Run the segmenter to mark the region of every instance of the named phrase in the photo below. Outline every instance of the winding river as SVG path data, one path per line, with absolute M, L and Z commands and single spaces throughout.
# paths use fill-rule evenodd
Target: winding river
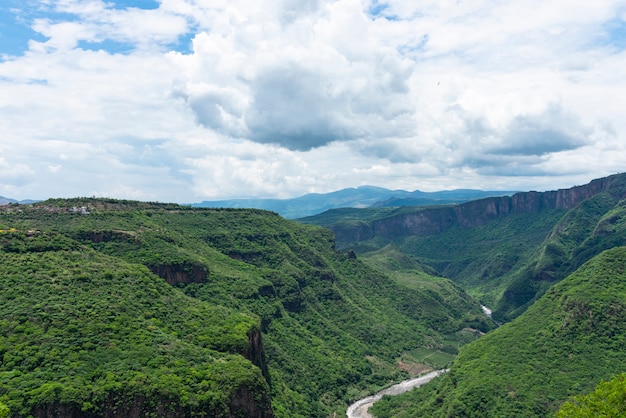
M 383 390 L 374 395 L 361 399 L 349 406 L 347 410 L 347 418 L 373 418 L 371 414 L 368 413 L 368 409 L 377 401 L 381 399 L 385 395 L 397 395 L 406 392 L 429 382 L 434 378 L 448 371 L 448 369 L 441 369 L 443 370 L 434 371 L 420 377 L 406 380 Z

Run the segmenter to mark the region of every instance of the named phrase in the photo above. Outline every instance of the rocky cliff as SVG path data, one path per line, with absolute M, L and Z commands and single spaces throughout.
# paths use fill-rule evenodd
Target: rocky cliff
M 269 383 L 269 374 L 266 362 L 265 357 L 262 340 L 262 333 L 258 330 L 254 330 L 248 333 L 248 344 L 244 357 L 251 361 L 255 365 L 261 370 L 263 375 Z
M 481 226 L 494 219 L 520 213 L 532 214 L 548 209 L 557 209 L 568 210 L 574 208 L 583 201 L 600 193 L 607 191 L 620 197 L 626 197 L 626 189 L 623 185 L 626 181 L 626 174 L 618 174 L 612 176 L 594 180 L 586 185 L 553 191 L 541 192 L 532 191 L 519 193 L 509 196 L 485 198 L 457 205 L 417 208 L 411 212 L 404 212 L 367 222 L 349 223 L 340 223 L 329 225 L 339 243 L 353 243 L 378 237 L 387 238 L 415 235 L 431 235 L 440 233 L 455 225 L 464 228 Z
M 250 388 L 246 386 L 237 387 L 232 395 L 229 405 L 229 412 L 217 411 L 209 407 L 202 409 L 203 405 L 199 405 L 196 409 L 186 408 L 178 405 L 176 401 L 165 396 L 156 395 L 149 397 L 142 395 L 137 395 L 129 397 L 121 393 L 112 393 L 96 411 L 86 411 L 81 405 L 56 402 L 38 405 L 31 410 L 32 416 L 38 418 L 140 418 L 148 416 L 155 416 L 165 418 L 175 418 L 191 416 L 218 416 L 226 418 L 244 417 L 257 418 L 273 418 L 274 414 L 271 408 L 269 396 L 265 396 L 260 402 L 254 398 L 259 398 L 258 388 Z
M 206 267 L 200 265 L 189 263 L 176 263 L 172 264 L 156 264 L 148 265 L 148 267 L 152 272 L 165 280 L 171 285 L 195 283 L 204 283 L 207 281 L 208 271 Z

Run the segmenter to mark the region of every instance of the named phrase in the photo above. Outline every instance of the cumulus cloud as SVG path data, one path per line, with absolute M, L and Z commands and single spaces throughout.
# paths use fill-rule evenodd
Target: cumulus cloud
M 182 16 L 166 12 L 161 9 L 154 9 L 146 10 L 134 7 L 119 9 L 113 8 L 114 3 L 110 3 L 99 0 L 57 0 L 55 1 L 42 1 L 39 7 L 51 13 L 51 17 L 35 19 L 32 26 L 33 30 L 48 38 L 45 42 L 33 43 L 32 47 L 49 48 L 66 50 L 78 46 L 80 42 L 85 42 L 95 44 L 108 40 L 130 45 L 134 48 L 153 48 L 176 42 L 180 36 L 188 32 L 188 20 Z M 58 14 L 63 14 L 61 20 L 54 19 Z M 66 21 L 68 15 L 74 17 Z
M 195 38 L 193 55 L 172 57 L 188 76 L 184 86 L 174 93 L 185 98 L 200 124 L 223 134 L 247 138 L 258 143 L 277 144 L 292 150 L 307 150 L 333 142 L 378 136 L 407 136 L 415 133 L 414 108 L 410 100 L 408 82 L 412 74 L 410 63 L 395 50 L 379 43 L 369 33 L 367 18 L 359 2 L 347 1 L 321 5 L 316 2 L 295 3 L 291 1 L 278 2 L 274 15 L 249 15 L 232 27 L 227 36 L 204 32 Z M 261 36 L 262 42 L 253 42 L 251 37 Z
M 351 122 L 343 99 L 334 93 L 332 85 L 325 85 L 329 79 L 299 66 L 295 63 L 265 71 L 256 77 L 251 86 L 252 99 L 251 104 L 244 117 L 251 141 L 263 143 L 275 143 L 291 149 L 306 150 L 327 144 L 333 141 L 351 139 L 363 133 L 351 128 Z
M 472 140 L 473 144 L 482 154 L 493 155 L 506 155 L 514 158 L 520 156 L 539 156 L 577 149 L 587 144 L 594 129 L 582 124 L 575 114 L 566 112 L 559 103 L 548 103 L 547 108 L 540 112 L 532 114 L 520 114 L 513 117 L 502 127 L 491 126 L 489 122 L 483 118 L 465 118 L 465 135 Z
M 502 143 L 492 151 L 497 154 L 518 155 L 542 155 L 575 149 L 580 147 L 586 143 L 590 130 L 582 127 L 575 118 L 564 118 L 558 109 L 551 109 L 542 115 L 518 116 L 513 119 L 504 134 Z
M 35 173 L 28 165 L 24 164 L 13 164 L 8 161 L 4 158 L 0 157 L 0 182 L 8 183 L 14 186 L 18 186 L 22 185 L 26 183 L 32 179 Z
M 463 129 L 455 130 L 455 137 L 444 146 L 449 153 L 448 166 L 467 167 L 481 175 L 494 176 L 525 176 L 534 177 L 539 176 L 562 175 L 562 173 L 550 167 L 553 156 L 564 153 L 571 155 L 584 151 L 592 142 L 591 138 L 598 135 L 610 135 L 605 127 L 591 126 L 582 123 L 576 115 L 563 109 L 559 103 L 548 103 L 546 108 L 535 113 L 515 115 L 496 124 L 485 117 L 479 117 L 459 108 L 454 109 L 454 113 L 462 120 Z M 573 166 L 569 173 L 580 173 L 584 171 L 584 166 Z
M 0 173 L 4 195 L 8 189 L 15 198 L 41 198 L 54 190 L 54 195 L 101 195 L 190 202 L 198 199 L 244 196 L 285 197 L 364 184 L 411 189 L 435 189 L 459 187 L 519 189 L 564 187 L 623 170 L 626 88 L 623 69 L 626 65 L 625 16 L 623 0 L 597 1 L 533 0 L 523 3 L 483 0 L 460 2 L 385 0 L 213 0 L 162 0 L 144 8 L 146 2 L 87 0 L 34 0 L 28 5 L 12 0 L 10 12 L 28 34 L 22 53 L 0 51 L 0 129 L 3 133 Z

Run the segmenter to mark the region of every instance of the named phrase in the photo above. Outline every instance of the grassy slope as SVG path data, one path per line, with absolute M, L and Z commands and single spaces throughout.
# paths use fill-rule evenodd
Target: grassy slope
M 257 394 L 255 399 L 269 410 L 269 390 L 260 370 L 237 353 L 244 353 L 248 344 L 248 333 L 259 327 L 258 318 L 192 299 L 153 276 L 145 268 L 97 253 L 63 236 L 43 233 L 27 236 L 21 233 L 0 233 L 0 400 L 8 405 L 12 413 L 26 416 L 45 405 L 59 405 L 88 414 L 102 415 L 105 407 L 115 403 L 120 413 L 131 408 L 136 399 L 147 399 L 138 403 L 143 414 L 154 413 L 195 416 L 230 416 L 230 403 L 236 392 L 245 389 Z
M 462 348 L 450 372 L 432 385 L 393 399 L 385 399 L 372 409 L 378 417 L 442 416 L 466 416 L 470 417 L 499 416 L 542 417 L 554 412 L 569 396 L 592 390 L 599 381 L 626 370 L 626 359 L 623 355 L 626 348 L 626 247 L 618 247 L 604 252 L 591 260 L 563 281 L 555 285 L 521 316 L 480 339 Z
M 481 316 L 476 303 L 465 297 L 460 297 L 458 288 L 442 288 L 439 296 L 454 302 L 447 305 L 438 303 L 434 309 L 424 309 L 433 299 L 416 290 L 401 286 L 357 260 L 335 251 L 332 235 L 324 229 L 287 221 L 274 214 L 255 210 L 229 210 L 193 209 L 174 206 L 88 199 L 84 200 L 48 202 L 39 206 L 89 206 L 90 215 L 83 216 L 62 210 L 50 213 L 43 209 L 5 215 L 1 223 L 20 229 L 52 229 L 78 240 L 98 251 L 123 260 L 152 267 L 173 267 L 186 272 L 204 271 L 209 273 L 202 283 L 178 284 L 179 289 L 198 299 L 261 317 L 274 409 L 278 416 L 323 416 L 344 411 L 346 403 L 367 392 L 407 375 L 395 366 L 403 354 L 422 347 L 442 343 L 448 334 L 469 325 L 488 329 L 491 325 Z M 457 320 L 453 312 L 466 312 L 463 320 Z

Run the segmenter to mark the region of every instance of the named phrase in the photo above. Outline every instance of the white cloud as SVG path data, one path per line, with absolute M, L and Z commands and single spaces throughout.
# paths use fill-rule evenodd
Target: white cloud
M 194 40 L 194 52 L 190 55 L 173 55 L 173 60 L 187 77 L 176 94 L 185 98 L 200 124 L 224 134 L 236 137 L 245 137 L 260 143 L 277 144 L 295 150 L 307 150 L 333 142 L 390 135 L 410 135 L 414 133 L 413 107 L 409 100 L 408 81 L 411 75 L 411 64 L 393 49 L 378 43 L 369 34 L 369 22 L 358 1 L 343 1 L 317 7 L 312 3 L 305 3 L 303 15 L 297 20 L 293 4 L 283 2 L 273 16 L 267 12 L 251 13 L 237 21 L 226 33 L 200 33 Z
M 28 181 L 33 177 L 34 173 L 32 169 L 28 165 L 24 164 L 14 164 L 9 161 L 5 158 L 0 157 L 0 182 L 4 183 L 8 183 L 15 186 L 18 186 Z
M 54 21 L 50 18 L 36 19 L 32 29 L 49 39 L 42 45 L 47 48 L 68 49 L 76 47 L 80 41 L 84 41 L 97 44 L 106 40 L 130 44 L 137 48 L 153 49 L 161 45 L 176 42 L 179 37 L 188 31 L 188 20 L 183 16 L 160 9 L 154 9 L 146 10 L 138 8 L 115 9 L 111 7 L 112 3 L 107 3 L 100 0 L 58 0 L 50 3 L 49 8 L 50 12 L 67 14 L 75 16 L 75 20 L 65 21 Z
M 427 190 L 457 187 L 538 189 L 564 187 L 623 170 L 626 94 L 625 1 L 537 0 L 522 3 L 484 0 L 463 1 L 265 0 L 259 2 L 210 0 L 162 0 L 156 9 L 115 7 L 115 0 L 39 0 L 31 11 L 23 8 L 16 14 L 36 32 L 24 54 L 0 58 L 0 129 L 3 133 L 0 173 L 4 185 L 0 192 L 19 198 L 105 194 L 121 197 L 184 201 L 240 196 L 292 196 L 365 184 Z

